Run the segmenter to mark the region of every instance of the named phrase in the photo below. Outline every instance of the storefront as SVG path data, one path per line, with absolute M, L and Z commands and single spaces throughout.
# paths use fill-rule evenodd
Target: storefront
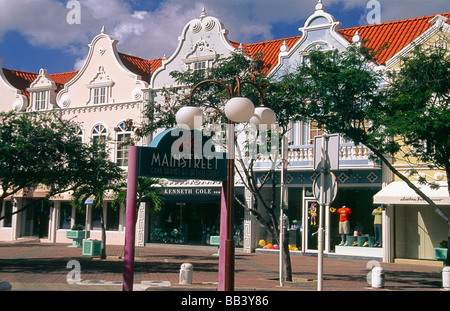
M 160 191 L 164 201 L 164 206 L 158 211 L 151 211 L 148 216 L 149 218 L 148 222 L 149 224 L 147 240 L 149 242 L 175 244 L 187 244 L 208 245 L 210 236 L 218 236 L 220 227 L 220 205 L 221 187 L 217 186 L 207 187 L 179 186 L 181 187 L 165 187 Z M 234 209 L 234 214 L 235 234 L 240 237 L 242 236 L 243 207 L 235 200 Z M 235 188 L 235 194 L 243 202 L 243 188 Z M 238 241 L 237 246 L 242 246 L 242 237 Z
M 382 204 L 392 211 L 394 224 L 393 241 L 391 249 L 392 257 L 397 258 L 434 260 L 434 248 L 438 248 L 442 241 L 447 240 L 449 228 L 447 223 L 420 197 L 404 182 L 393 182 L 374 195 L 374 203 L 378 204 Z M 432 189 L 428 186 L 415 183 L 429 198 L 431 198 L 446 215 L 450 215 L 450 200 L 446 183 L 440 183 L 440 189 Z
M 324 251 L 331 254 L 348 255 L 379 258 L 383 257 L 383 247 L 374 247 L 373 242 L 374 232 L 374 217 L 371 212 L 378 206 L 373 204 L 373 197 L 381 188 L 381 170 L 369 170 L 337 171 L 338 183 L 338 191 L 337 196 L 330 206 L 324 209 L 325 216 L 324 220 L 325 236 Z M 312 190 L 312 181 L 315 175 L 314 171 L 294 171 L 288 173 L 288 208 L 285 212 L 288 218 L 288 225 L 287 238 L 292 249 L 305 253 L 316 253 L 318 248 L 318 234 L 320 210 Z M 349 245 L 339 246 L 341 239 L 339 232 L 339 216 L 336 211 L 345 204 L 352 212 L 349 219 L 350 227 Z M 262 239 L 268 243 L 276 244 L 276 240 L 263 226 L 259 226 L 256 233 L 256 244 Z M 263 190 L 264 197 L 268 203 L 272 200 L 272 189 L 270 181 L 266 181 L 268 186 Z M 279 185 L 277 187 L 276 203 L 279 199 Z M 264 178 L 264 173 L 258 173 L 258 178 Z M 280 215 L 278 210 L 275 215 Z M 262 247 L 256 245 L 257 249 Z

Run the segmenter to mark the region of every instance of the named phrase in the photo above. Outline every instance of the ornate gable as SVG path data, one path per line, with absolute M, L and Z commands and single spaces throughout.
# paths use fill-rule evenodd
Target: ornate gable
M 277 64 L 270 73 L 270 75 L 277 76 L 278 73 L 282 74 L 291 67 L 295 67 L 302 63 L 303 59 L 303 55 L 307 54 L 311 50 L 319 49 L 323 50 L 336 49 L 341 50 L 346 48 L 350 43 L 338 32 L 338 28 L 342 25 L 333 16 L 325 11 L 325 7 L 321 0 L 319 0 L 315 8 L 315 12 L 307 19 L 303 27 L 299 28 L 299 31 L 302 32 L 302 36 L 292 48 L 286 48 L 285 46 L 281 46 Z
M 158 89 L 167 86 L 174 85 L 175 83 L 169 74 L 173 71 L 185 71 L 189 69 L 205 69 L 211 67 L 219 55 L 227 56 L 236 49 L 234 47 L 227 38 L 228 31 L 220 20 L 214 17 L 207 16 L 205 9 L 203 9 L 199 19 L 193 20 L 186 25 L 179 39 L 178 47 L 172 56 L 162 60 L 161 66 L 156 70 L 151 79 L 150 84 L 151 88 Z

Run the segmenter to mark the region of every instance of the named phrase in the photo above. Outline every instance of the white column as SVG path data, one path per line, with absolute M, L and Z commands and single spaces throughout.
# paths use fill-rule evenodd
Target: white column
M 256 231 L 255 229 L 257 221 L 256 219 L 248 209 L 245 209 L 244 211 L 243 238 L 243 253 L 253 253 L 256 247 Z M 247 207 L 252 208 L 253 206 L 253 196 L 249 190 L 245 189 L 245 198 Z
M 140 203 L 137 218 L 136 235 L 137 239 L 136 244 L 138 246 L 145 246 L 145 203 Z

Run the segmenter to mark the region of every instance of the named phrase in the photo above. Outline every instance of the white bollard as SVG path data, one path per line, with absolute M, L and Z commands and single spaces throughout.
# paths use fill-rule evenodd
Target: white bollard
M 449 290 L 450 290 L 450 266 L 445 266 L 442 271 L 442 285 L 444 289 Z
M 372 286 L 372 287 L 377 288 L 383 288 L 384 286 L 385 280 L 384 269 L 380 267 L 374 267 L 372 270 L 371 280 Z
M 11 284 L 9 282 L 3 281 L 1 282 L 0 283 L 0 291 L 10 291 L 12 288 Z
M 181 266 L 179 278 L 179 284 L 192 284 L 193 266 L 193 265 L 189 263 L 185 263 L 181 265 Z

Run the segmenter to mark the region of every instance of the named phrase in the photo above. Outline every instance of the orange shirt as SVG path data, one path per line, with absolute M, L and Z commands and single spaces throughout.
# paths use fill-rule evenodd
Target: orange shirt
M 337 211 L 339 214 L 340 215 L 339 220 L 341 222 L 347 221 L 349 217 L 349 216 L 352 212 L 350 208 L 346 207 L 344 208 L 339 208 Z

